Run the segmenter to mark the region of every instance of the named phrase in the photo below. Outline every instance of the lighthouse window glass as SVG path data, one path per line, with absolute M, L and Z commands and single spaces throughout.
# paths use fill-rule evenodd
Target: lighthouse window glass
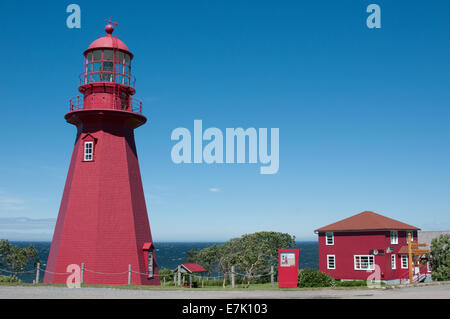
M 93 72 L 100 72 L 101 68 L 101 63 L 93 63 Z
M 116 55 L 115 60 L 116 63 L 124 64 L 124 53 L 119 51 L 116 51 Z
M 103 56 L 103 60 L 109 61 L 113 61 L 113 50 L 104 50 Z
M 85 142 L 84 147 L 84 161 L 92 161 L 93 159 L 93 142 Z
M 125 63 L 126 65 L 130 65 L 130 56 L 127 54 L 125 54 Z
M 93 60 L 96 61 L 100 61 L 102 58 L 102 50 L 96 50 L 94 51 L 93 52 Z

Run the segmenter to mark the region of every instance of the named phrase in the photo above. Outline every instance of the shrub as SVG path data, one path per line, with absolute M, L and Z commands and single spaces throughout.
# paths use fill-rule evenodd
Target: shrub
M 353 280 L 351 281 L 338 281 L 336 282 L 336 286 L 341 287 L 360 287 L 367 286 L 367 281 L 361 280 L 357 280 L 353 281 Z
M 329 275 L 313 269 L 305 269 L 299 271 L 298 280 L 298 287 L 335 287 L 335 279 Z
M 15 276 L 6 276 L 0 275 L 0 283 L 18 283 L 21 281 Z
M 169 282 L 174 280 L 174 272 L 167 268 L 163 268 L 159 270 L 159 272 L 160 280 L 163 281 L 163 277 L 165 277 L 166 282 Z

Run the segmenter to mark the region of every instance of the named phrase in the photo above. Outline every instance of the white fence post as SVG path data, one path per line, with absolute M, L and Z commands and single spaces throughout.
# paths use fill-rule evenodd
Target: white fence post
M 81 282 L 79 283 L 84 284 L 84 279 L 85 265 L 83 262 L 81 265 Z
M 271 286 L 273 289 L 274 285 L 274 268 L 275 267 L 271 266 Z
M 235 288 L 235 269 L 234 265 L 232 266 L 231 267 L 231 282 L 232 288 Z
M 131 285 L 131 264 L 129 264 L 128 271 L 128 285 Z
M 40 268 L 40 263 L 38 262 L 36 266 L 37 266 L 36 273 L 35 285 L 36 284 L 40 283 L 39 282 Z

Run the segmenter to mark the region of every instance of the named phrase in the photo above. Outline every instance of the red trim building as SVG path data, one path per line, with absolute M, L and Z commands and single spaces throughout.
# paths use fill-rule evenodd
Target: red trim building
M 319 270 L 330 275 L 336 279 L 345 280 L 379 280 L 389 283 L 400 283 L 409 281 L 408 255 L 407 242 L 408 233 L 411 232 L 413 240 L 417 240 L 417 233 L 420 228 L 368 211 L 361 213 L 320 228 L 314 231 L 318 234 L 319 252 Z M 426 267 L 415 270 L 417 280 L 424 279 L 418 274 L 427 272 Z

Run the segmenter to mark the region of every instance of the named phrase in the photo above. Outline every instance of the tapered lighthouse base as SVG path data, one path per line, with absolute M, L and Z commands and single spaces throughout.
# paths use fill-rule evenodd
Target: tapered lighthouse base
M 70 264 L 84 265 L 84 284 L 128 284 L 129 276 L 129 265 L 131 265 L 131 283 L 139 285 L 159 285 L 158 269 L 153 246 L 134 139 L 133 129 L 139 124 L 135 118 L 125 112 L 115 111 L 78 111 L 65 118 L 71 123 L 77 125 L 78 132 L 69 170 L 45 273 L 44 283 L 65 283 L 68 277 L 67 268 Z M 85 142 L 93 142 L 94 151 L 92 160 L 86 161 L 84 157 Z

